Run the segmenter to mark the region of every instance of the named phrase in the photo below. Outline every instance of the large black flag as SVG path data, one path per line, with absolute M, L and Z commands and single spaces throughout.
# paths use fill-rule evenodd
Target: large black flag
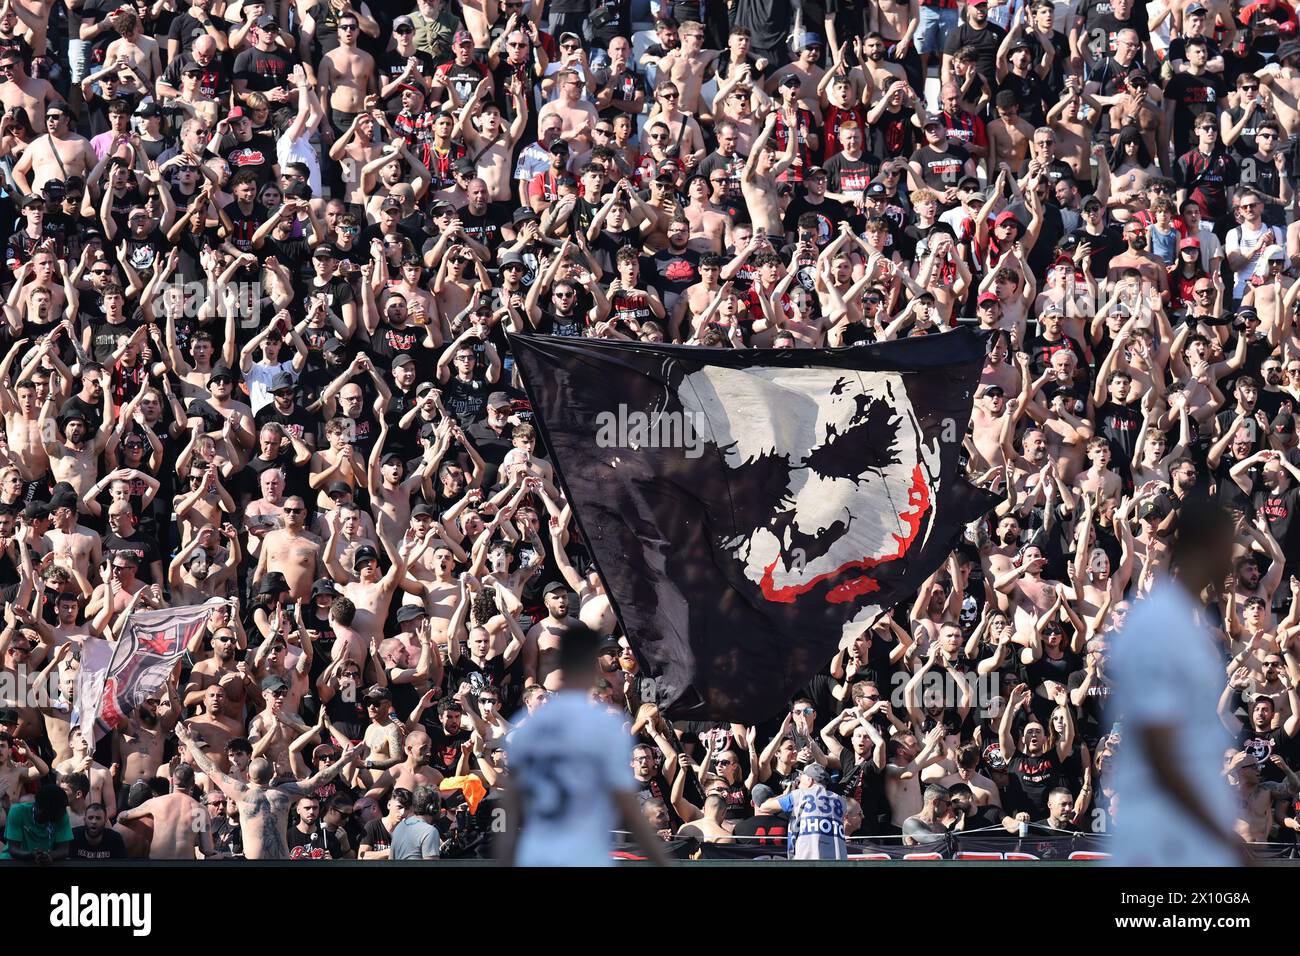
M 657 702 L 674 716 L 756 722 L 783 708 L 789 695 L 827 664 L 846 631 L 859 632 L 919 585 L 946 558 L 964 524 L 985 512 L 995 500 L 957 476 L 957 461 L 985 351 L 982 335 L 960 331 L 844 350 L 731 350 L 538 336 L 511 336 L 511 343 L 545 439 L 627 636 L 656 684 Z

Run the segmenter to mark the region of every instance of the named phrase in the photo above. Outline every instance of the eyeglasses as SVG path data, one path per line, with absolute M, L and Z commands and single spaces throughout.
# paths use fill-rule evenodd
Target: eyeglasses
M 1256 133 L 1256 139 L 1268 138 L 1269 139 L 1275 139 L 1277 134 L 1270 132 L 1265 131 L 1261 131 Z
M 337 28 L 340 31 L 356 31 L 359 27 L 355 24 L 339 24 Z
M 1242 85 L 1239 89 L 1243 92 L 1254 92 L 1259 90 L 1259 84 L 1252 84 L 1250 85 Z
M 793 714 L 809 714 L 813 712 L 813 709 L 809 707 L 800 707 L 793 710 Z
M 736 765 L 736 761 L 729 759 L 724 760 L 720 759 L 715 761 L 715 766 L 719 767 L 723 767 L 732 766 Z
M 506 46 L 513 48 L 523 48 L 529 45 L 525 42 L 509 42 Z
M 273 691 L 271 691 L 271 695 L 276 698 L 280 698 L 286 696 L 288 692 L 286 689 L 280 689 Z
M 92 275 L 111 275 L 113 270 L 105 268 L 106 269 L 94 269 L 90 270 Z
M 670 91 L 666 92 L 661 92 L 659 95 L 661 99 L 675 100 L 679 98 L 679 94 L 675 92 Z
M 303 507 L 297 507 L 293 508 L 289 507 L 284 507 L 282 510 L 287 514 L 297 514 L 304 513 L 306 509 Z
M 1245 203 L 1241 203 L 1238 208 L 1244 211 L 1252 209 L 1257 208 L 1261 205 L 1259 202 L 1247 202 Z
M 402 26 L 394 28 L 394 32 L 398 34 L 405 34 L 414 33 L 414 28 L 409 26 Z
M 576 50 L 581 48 L 579 44 L 573 43 L 571 42 L 560 45 L 562 50 Z
M 594 127 L 593 130 L 594 133 L 599 133 L 605 135 L 612 135 L 612 130 L 608 128 L 598 127 Z
M 570 298 L 574 296 L 574 292 L 570 291 L 553 291 L 553 296 L 557 298 Z

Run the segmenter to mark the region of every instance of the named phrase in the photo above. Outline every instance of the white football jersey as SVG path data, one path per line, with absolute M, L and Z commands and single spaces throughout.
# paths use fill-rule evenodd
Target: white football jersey
M 611 832 L 620 823 L 612 793 L 637 789 L 631 769 L 631 738 L 618 717 L 591 703 L 583 692 L 560 691 L 509 737 L 507 745 L 511 783 L 519 789 L 524 816 L 515 862 L 521 866 L 611 866 Z

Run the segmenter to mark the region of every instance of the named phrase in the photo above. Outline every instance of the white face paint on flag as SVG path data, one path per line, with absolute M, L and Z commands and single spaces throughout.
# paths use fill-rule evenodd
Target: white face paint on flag
M 927 447 L 902 376 L 897 373 L 807 369 L 756 368 L 745 370 L 711 366 L 686 375 L 677 395 L 703 435 L 717 446 L 728 468 L 737 469 L 764 459 L 776 464 L 770 474 L 784 474 L 784 486 L 753 489 L 772 501 L 770 512 L 752 528 L 719 544 L 743 564 L 745 577 L 759 588 L 768 601 L 789 603 L 820 586 L 829 588 L 824 600 L 843 604 L 854 628 L 874 620 L 880 609 L 872 605 L 852 613 L 878 585 L 870 577 L 871 569 L 924 545 L 940 466 L 938 447 Z M 780 418 L 752 413 L 762 408 L 781 408 Z M 845 473 L 844 462 L 854 462 L 853 473 Z M 864 448 L 876 450 L 867 459 L 861 455 Z

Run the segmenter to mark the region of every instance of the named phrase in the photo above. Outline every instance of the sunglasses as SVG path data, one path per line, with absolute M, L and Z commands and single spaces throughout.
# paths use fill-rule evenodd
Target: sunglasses
M 288 507 L 284 507 L 282 510 L 287 514 L 295 514 L 304 513 L 306 509 L 301 507 L 292 508 Z

